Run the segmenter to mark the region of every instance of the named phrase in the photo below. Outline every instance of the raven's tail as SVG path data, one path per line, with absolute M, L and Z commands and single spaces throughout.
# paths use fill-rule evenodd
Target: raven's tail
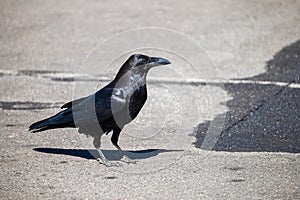
M 64 115 L 64 111 L 62 111 L 55 115 L 46 119 L 36 122 L 29 126 L 29 131 L 33 132 L 33 133 L 51 129 L 60 128 L 71 127 L 75 127 L 73 119 L 72 114 Z

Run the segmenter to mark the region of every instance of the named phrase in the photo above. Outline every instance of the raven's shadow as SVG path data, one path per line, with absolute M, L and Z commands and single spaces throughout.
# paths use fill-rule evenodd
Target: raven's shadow
M 59 154 L 73 156 L 79 157 L 87 159 L 94 159 L 99 158 L 99 154 L 97 150 L 91 149 L 71 149 L 51 148 L 35 148 L 32 150 L 39 152 L 53 154 Z M 125 151 L 126 154 L 132 159 L 145 159 L 156 156 L 161 153 L 175 152 L 179 152 L 184 150 L 176 150 L 156 149 L 147 149 L 145 150 L 129 151 Z M 117 150 L 102 150 L 102 151 L 107 159 L 115 161 L 121 160 L 122 156 L 122 154 Z

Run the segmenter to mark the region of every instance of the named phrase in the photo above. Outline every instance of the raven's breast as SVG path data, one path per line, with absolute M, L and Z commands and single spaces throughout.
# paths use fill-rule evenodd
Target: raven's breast
M 130 99 L 129 104 L 129 108 L 130 116 L 132 120 L 136 117 L 142 108 L 146 101 L 147 97 L 147 92 L 146 85 L 145 85 L 136 90 L 135 90 Z

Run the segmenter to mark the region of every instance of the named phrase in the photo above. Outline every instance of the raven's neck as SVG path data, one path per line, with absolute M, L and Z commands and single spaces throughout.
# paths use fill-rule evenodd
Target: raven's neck
M 121 78 L 126 75 L 131 70 L 130 67 L 132 64 L 129 58 L 121 67 L 118 72 L 115 78 L 115 80 L 123 79 Z
M 121 87 L 125 88 L 130 88 L 133 90 L 139 89 L 139 88 L 144 86 L 145 84 L 146 86 L 146 77 L 148 72 L 143 72 L 137 73 L 130 70 L 125 73 L 118 73 L 113 82 L 114 82 L 114 86 L 118 88 Z
M 147 73 L 142 73 L 144 74 L 133 74 L 130 76 L 130 80 L 131 84 L 134 88 L 139 88 L 144 86 L 145 84 L 146 86 L 146 79 Z

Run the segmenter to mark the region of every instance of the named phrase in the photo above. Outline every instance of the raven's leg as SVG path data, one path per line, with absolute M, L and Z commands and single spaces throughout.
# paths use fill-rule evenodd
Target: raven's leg
M 119 129 L 113 129 L 113 133 L 111 139 L 111 141 L 116 148 L 121 152 L 123 156 L 122 160 L 127 163 L 136 163 L 136 161 L 129 158 L 125 153 L 120 147 L 118 144 L 118 140 L 121 130 L 122 129 L 117 128 Z
M 103 153 L 100 148 L 101 144 L 101 136 L 95 136 L 93 142 L 94 145 L 98 152 L 100 156 L 100 158 L 97 158 L 97 161 L 101 162 L 103 164 L 108 167 L 113 166 L 119 166 L 119 164 L 117 163 L 113 163 L 106 159 Z

